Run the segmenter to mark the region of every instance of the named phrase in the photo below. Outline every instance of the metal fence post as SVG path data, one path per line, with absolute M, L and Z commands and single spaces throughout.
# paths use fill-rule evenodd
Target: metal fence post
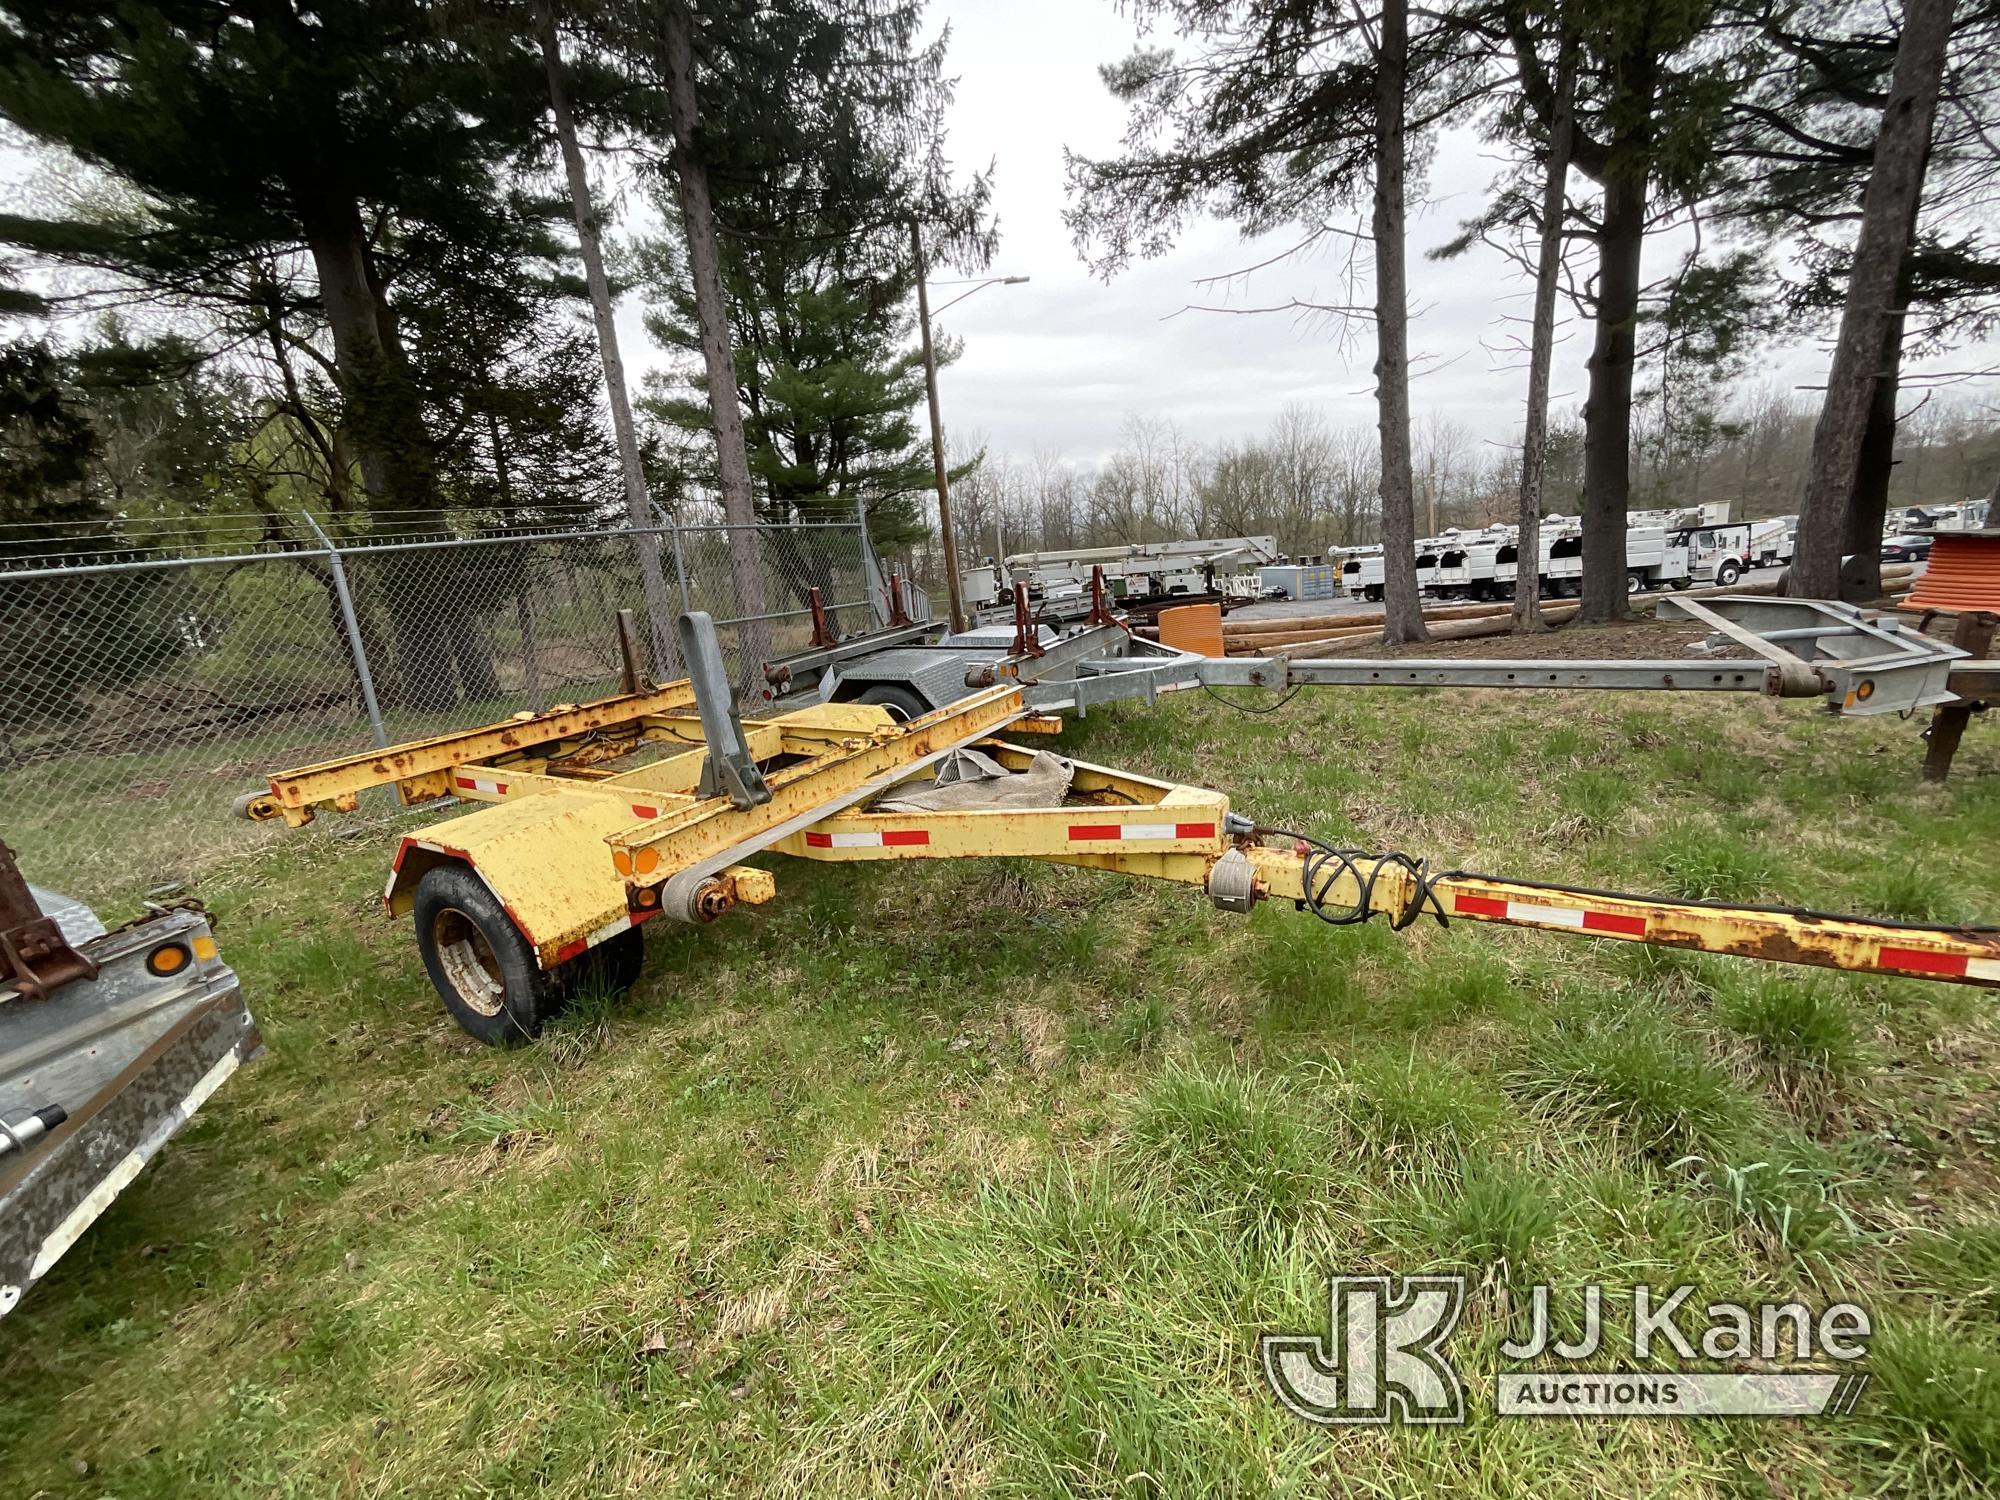
M 689 584 L 684 561 L 681 529 L 677 523 L 671 523 L 674 559 L 677 581 L 681 597 L 682 612 L 687 614 L 692 608 L 689 589 Z
M 887 587 L 875 553 L 867 526 L 865 498 L 858 497 L 856 503 L 856 515 L 864 581 L 874 621 L 878 627 L 887 627 L 891 618 Z
M 341 554 L 331 538 L 310 514 L 301 512 L 302 518 L 327 551 L 331 576 L 373 739 L 378 749 L 389 745 Z

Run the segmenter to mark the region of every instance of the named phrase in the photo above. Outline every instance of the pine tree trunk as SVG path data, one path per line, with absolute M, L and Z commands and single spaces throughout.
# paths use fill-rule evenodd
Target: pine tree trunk
M 532 571 L 518 562 L 508 570 L 512 575 L 516 623 L 519 636 L 524 688 L 531 710 L 539 714 L 547 708 L 541 684 L 538 642 L 530 590 Z M 494 462 L 496 484 L 501 504 L 511 521 L 515 513 L 515 499 L 511 478 L 511 468 L 503 433 L 497 414 L 489 409 L 486 416 L 490 444 Z M 516 559 L 533 557 L 532 543 L 525 543 L 514 551 Z
M 1585 407 L 1584 498 L 1582 513 L 1582 598 L 1578 618 L 1585 623 L 1604 623 L 1626 611 L 1626 534 L 1630 487 L 1631 417 L 1648 185 L 1643 166 L 1636 172 L 1615 168 L 1606 174 L 1599 245 L 1598 301 Z
M 1545 630 L 1539 603 L 1539 523 L 1543 504 L 1547 451 L 1547 414 L 1569 159 L 1574 60 L 1573 43 L 1564 35 L 1558 66 L 1554 120 L 1551 126 L 1540 227 L 1540 241 L 1531 328 L 1528 389 L 1519 498 L 1516 575 L 1513 617 L 1517 631 Z
M 415 384 L 400 350 L 384 342 L 383 316 L 368 267 L 365 236 L 358 209 L 352 202 L 329 202 L 315 183 L 294 189 L 334 343 L 343 407 L 343 430 L 356 462 L 371 511 L 394 511 L 398 522 L 406 525 L 436 511 L 435 463 Z M 435 584 L 413 560 L 418 554 L 387 554 L 382 558 L 382 590 L 396 645 L 394 676 L 384 680 L 399 687 L 403 706 L 433 712 L 449 711 L 459 700 L 448 633 L 440 627 L 446 612 Z
M 1900 394 L 1900 368 L 1905 319 L 1902 309 L 1910 295 L 1907 273 L 1899 279 L 1897 294 L 1898 310 L 1885 320 L 1883 344 L 1859 458 L 1854 499 L 1847 517 L 1842 549 L 1859 563 L 1859 580 L 1865 595 L 1872 597 L 1881 592 L 1880 555 L 1895 457 L 1896 411 Z
M 665 6 L 662 23 L 667 57 L 667 93 L 684 229 L 717 448 L 719 485 L 729 532 L 729 555 L 738 615 L 746 620 L 738 631 L 739 671 L 747 688 L 768 655 L 762 568 L 734 359 L 707 171 L 698 149 L 699 110 L 694 71 L 691 17 L 677 0 Z
M 1842 552 L 1851 542 L 1871 411 L 1877 404 L 1887 323 L 1900 316 L 1900 281 L 1925 173 L 1952 18 L 1953 0 L 1909 0 L 1862 208 L 1862 216 L 1824 402 L 1815 430 L 1788 591 L 1794 597 L 1837 598 Z
M 679 659 L 673 626 L 676 613 L 665 583 L 657 522 L 650 505 L 624 373 L 601 246 L 600 230 L 590 191 L 585 163 L 566 92 L 559 39 L 552 9 L 545 3 L 537 5 L 537 21 L 553 116 L 568 183 L 621 468 L 627 514 L 635 531 L 642 594 L 648 619 L 651 660 L 655 677 L 663 681 L 679 676 Z
M 1382 470 L 1381 490 L 1384 555 L 1384 640 L 1391 645 L 1428 640 L 1415 574 L 1414 493 L 1410 437 L 1406 247 L 1404 215 L 1405 141 L 1404 105 L 1408 54 L 1408 0 L 1384 0 L 1377 68 L 1376 120 L 1377 164 L 1371 223 L 1375 260 L 1377 358 L 1375 367 Z

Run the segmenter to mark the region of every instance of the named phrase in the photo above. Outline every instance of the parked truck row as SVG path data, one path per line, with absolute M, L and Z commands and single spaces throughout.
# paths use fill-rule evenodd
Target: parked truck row
M 1632 593 L 1697 585 L 1729 587 L 1752 569 L 1788 565 L 1792 558 L 1797 521 L 1795 515 L 1731 522 L 1727 503 L 1715 503 L 1673 511 L 1634 512 L 1627 520 L 1627 588 Z M 1497 524 L 1481 528 L 1455 528 L 1417 542 L 1415 566 L 1420 594 L 1438 600 L 1511 599 L 1520 577 L 1517 527 Z M 1886 561 L 1922 560 L 1934 533 L 1982 527 L 1990 510 L 1986 501 L 1892 510 L 1887 516 L 1881 557 Z M 1538 578 L 1542 597 L 1573 597 L 1582 591 L 1582 518 L 1552 515 L 1540 527 Z M 1383 549 L 1373 545 L 1347 549 L 1338 556 L 1338 586 L 1332 595 L 1294 593 L 1284 569 L 1261 569 L 1269 598 L 1341 597 L 1378 603 L 1384 596 Z
M 1281 559 L 1276 537 L 1265 535 L 1054 549 L 987 558 L 961 575 L 962 596 L 972 608 L 1011 609 L 1015 583 L 1026 583 L 1033 601 L 1059 615 L 1065 603 L 1086 607 L 1093 570 L 1101 571 L 1114 599 L 1127 608 L 1157 602 L 1179 603 L 1200 600 L 1246 600 L 1257 597 L 1257 569 Z

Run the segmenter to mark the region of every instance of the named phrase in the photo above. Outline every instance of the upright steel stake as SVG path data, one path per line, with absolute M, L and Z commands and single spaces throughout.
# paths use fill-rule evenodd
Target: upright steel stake
M 302 518 L 328 552 L 331 576 L 374 743 L 379 749 L 389 744 L 379 706 L 341 555 L 330 537 L 309 513 L 302 513 Z

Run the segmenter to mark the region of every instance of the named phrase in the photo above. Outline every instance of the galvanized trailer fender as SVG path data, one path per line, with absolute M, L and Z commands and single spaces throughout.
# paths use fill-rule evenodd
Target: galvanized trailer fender
M 11 1310 L 129 1185 L 163 1146 L 241 1065 L 262 1053 L 262 1041 L 233 971 L 220 957 L 207 917 L 198 909 L 168 909 L 101 936 L 74 938 L 75 951 L 94 972 L 69 979 L 39 997 L 0 980 L 0 1170 L 0 1316 Z

